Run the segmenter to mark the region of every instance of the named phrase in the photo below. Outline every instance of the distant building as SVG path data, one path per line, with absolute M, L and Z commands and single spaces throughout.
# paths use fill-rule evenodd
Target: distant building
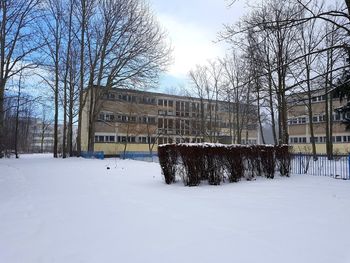
M 51 123 L 47 123 L 43 122 L 39 119 L 35 119 L 32 124 L 30 134 L 31 132 L 32 136 L 31 151 L 36 153 L 49 152 L 53 152 L 54 138 L 54 131 L 53 126 Z
M 156 151 L 157 144 L 188 142 L 202 142 L 207 141 L 226 143 L 235 143 L 237 140 L 234 130 L 233 116 L 229 109 L 233 107 L 226 102 L 222 101 L 216 102 L 189 97 L 150 92 L 122 89 L 115 88 L 104 95 L 102 106 L 95 124 L 95 151 L 103 151 L 107 154 L 119 154 L 124 151 L 133 152 L 141 152 Z M 245 107 L 249 107 L 251 117 L 249 123 L 245 128 L 241 130 L 242 136 L 241 142 L 245 144 L 254 144 L 258 143 L 255 106 L 249 105 L 240 105 L 241 108 Z M 88 100 L 83 110 L 82 129 L 82 150 L 86 151 L 88 147 L 88 110 L 89 104 Z M 246 140 L 246 134 L 248 134 L 248 140 Z
M 317 153 L 326 153 L 326 129 L 327 125 L 326 118 L 326 103 L 328 104 L 332 125 L 332 132 L 333 152 L 346 153 L 350 152 L 350 132 L 346 130 L 346 126 L 342 122 L 345 116 L 333 110 L 343 105 L 341 104 L 338 97 L 331 100 L 326 101 L 326 97 L 324 94 L 324 90 L 313 91 L 312 104 L 312 121 L 314 129 L 314 138 L 312 138 L 310 133 L 307 100 L 307 94 L 303 93 L 295 94 L 289 98 L 288 121 L 289 143 L 292 145 L 295 152 L 311 152 L 311 144 L 313 139 L 315 141 Z
M 54 126 L 52 122 L 44 122 L 40 119 L 33 119 L 31 125 L 29 133 L 30 134 L 31 144 L 30 151 L 36 153 L 53 152 L 54 142 Z M 62 152 L 62 146 L 63 124 L 58 124 L 58 152 Z M 73 125 L 73 149 L 76 150 L 76 145 L 77 127 Z

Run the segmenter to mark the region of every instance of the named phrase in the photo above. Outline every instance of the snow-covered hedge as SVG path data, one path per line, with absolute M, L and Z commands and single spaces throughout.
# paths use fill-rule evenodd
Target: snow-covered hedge
M 158 152 L 159 160 L 164 177 L 167 184 L 175 182 L 176 175 L 180 177 L 186 186 L 195 186 L 199 185 L 201 181 L 205 180 L 212 185 L 218 185 L 226 179 L 230 182 L 238 182 L 243 177 L 250 180 L 256 176 L 263 176 L 273 179 L 277 170 L 281 176 L 289 176 L 290 166 L 290 154 L 288 145 L 281 145 L 277 146 L 269 145 L 230 145 L 203 143 L 201 144 L 187 143 L 182 144 L 166 144 L 158 146 Z

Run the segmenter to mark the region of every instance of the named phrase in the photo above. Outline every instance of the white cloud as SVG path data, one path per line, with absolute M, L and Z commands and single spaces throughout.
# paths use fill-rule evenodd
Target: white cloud
M 224 49 L 218 44 L 212 43 L 215 39 L 216 35 L 206 31 L 194 24 L 177 20 L 175 17 L 160 14 L 158 17 L 159 21 L 164 28 L 168 31 L 171 42 L 174 49 L 173 53 L 174 63 L 169 67 L 168 74 L 178 78 L 182 78 L 186 76 L 191 69 L 195 67 L 196 64 L 204 64 L 208 59 L 212 59 L 224 55 Z

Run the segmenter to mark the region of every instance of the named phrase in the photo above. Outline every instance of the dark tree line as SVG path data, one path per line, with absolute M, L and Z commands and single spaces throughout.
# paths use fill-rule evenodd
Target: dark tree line
M 166 41 L 166 33 L 160 26 L 145 2 L 136 0 L 9 0 L 1 1 L 0 8 L 0 158 L 9 146 L 5 146 L 8 122 L 4 117 L 9 115 L 4 104 L 11 92 L 7 92 L 10 79 L 18 79 L 22 72 L 28 75 L 28 70 L 35 68 L 35 75 L 40 78 L 41 88 L 48 87 L 53 106 L 54 143 L 53 152 L 55 158 L 61 152 L 63 158 L 74 155 L 75 149 L 80 156 L 83 108 L 87 106 L 88 134 L 88 150 L 94 150 L 94 124 L 101 106 L 100 98 L 107 90 L 116 87 L 135 89 L 146 89 L 157 84 L 159 73 L 165 69 L 169 60 L 170 48 Z M 59 137 L 60 120 L 62 120 L 62 138 Z M 75 139 L 73 132 L 75 124 L 77 128 L 77 135 Z M 73 143 L 76 138 L 76 150 Z M 33 81 L 29 76 L 26 81 Z M 38 91 L 38 96 L 44 91 Z
M 272 127 L 274 144 L 289 144 L 287 111 L 293 103 L 291 99 L 299 93 L 304 95 L 298 99 L 307 107 L 308 125 L 312 139 L 314 136 L 314 130 L 312 106 L 312 100 L 316 90 L 321 91 L 326 98 L 325 107 L 327 154 L 331 157 L 333 151 L 332 146 L 332 129 L 334 108 L 332 104 L 334 93 L 340 87 L 339 80 L 349 68 L 350 1 L 336 1 L 327 4 L 323 1 L 286 0 L 288 1 L 265 0 L 258 3 L 237 23 L 233 25 L 226 25 L 224 29 L 220 34 L 220 40 L 228 42 L 236 53 L 232 61 L 239 61 L 244 66 L 246 74 L 240 74 L 237 68 L 235 75 L 240 76 L 237 80 L 235 85 L 231 85 L 228 90 L 232 95 L 237 94 L 237 89 L 246 94 L 250 94 L 251 102 L 258 106 L 260 128 L 267 116 L 262 113 L 268 113 L 268 120 Z M 311 139 L 311 149 L 316 157 L 315 140 Z M 234 0 L 230 5 L 234 6 Z

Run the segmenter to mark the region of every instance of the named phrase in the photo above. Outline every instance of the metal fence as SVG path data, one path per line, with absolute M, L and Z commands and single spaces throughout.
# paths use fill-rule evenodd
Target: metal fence
M 320 176 L 328 176 L 333 177 L 339 179 L 350 179 L 350 173 L 349 171 L 350 167 L 349 162 L 350 164 L 350 155 L 334 155 L 332 160 L 329 160 L 326 155 L 317 155 L 315 159 L 312 154 L 297 153 L 292 155 L 291 164 L 291 174 L 306 174 Z
M 81 153 L 81 157 L 91 159 L 96 158 L 94 159 L 99 159 L 103 160 L 104 158 L 104 152 L 102 151 L 88 152 L 90 151 L 84 151 L 82 152 Z
M 124 152 L 126 153 L 121 152 L 120 154 L 120 158 L 125 159 L 129 159 L 142 161 L 153 162 L 159 162 L 158 156 L 157 153 L 143 152 Z

